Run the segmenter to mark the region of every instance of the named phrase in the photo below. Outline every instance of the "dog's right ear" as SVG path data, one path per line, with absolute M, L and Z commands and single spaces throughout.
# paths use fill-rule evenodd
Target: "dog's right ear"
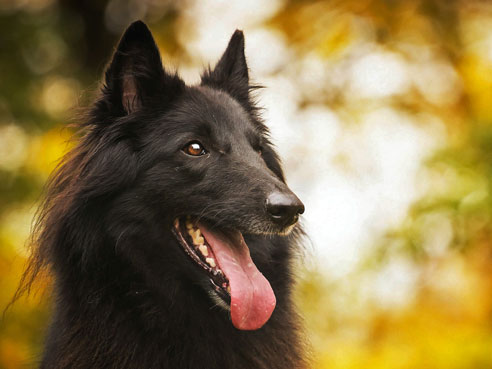
M 221 89 L 227 92 L 245 105 L 249 105 L 249 92 L 251 88 L 249 85 L 249 77 L 248 68 L 244 52 L 245 44 L 244 36 L 242 31 L 236 30 L 232 36 L 224 53 L 213 70 L 206 71 L 202 77 L 202 84 Z
M 167 74 L 163 68 L 159 51 L 148 27 L 141 21 L 136 21 L 127 28 L 120 41 L 105 74 L 105 85 L 103 89 L 104 99 L 109 105 L 112 115 L 121 116 L 136 112 L 152 102 L 157 102 L 161 105 L 169 101 L 178 94 L 180 90 L 184 87 L 184 83 L 178 76 Z

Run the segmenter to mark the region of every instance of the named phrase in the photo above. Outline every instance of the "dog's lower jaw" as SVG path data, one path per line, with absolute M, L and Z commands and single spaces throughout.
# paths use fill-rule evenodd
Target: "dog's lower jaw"
M 208 289 L 207 291 L 209 296 L 216 306 L 217 306 L 225 310 L 230 312 L 230 305 L 226 304 L 226 302 L 213 290 Z

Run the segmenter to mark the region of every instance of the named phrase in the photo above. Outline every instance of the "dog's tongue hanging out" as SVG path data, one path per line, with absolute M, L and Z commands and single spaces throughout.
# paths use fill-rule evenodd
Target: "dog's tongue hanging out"
M 213 252 L 220 268 L 229 280 L 231 299 L 231 316 L 233 325 L 237 328 L 243 330 L 255 330 L 261 328 L 269 319 L 276 305 L 276 298 L 269 282 L 257 268 L 251 259 L 248 246 L 247 246 L 241 233 L 239 232 L 226 236 L 222 234 L 214 232 L 206 228 L 203 224 L 199 224 L 199 228 L 207 241 Z

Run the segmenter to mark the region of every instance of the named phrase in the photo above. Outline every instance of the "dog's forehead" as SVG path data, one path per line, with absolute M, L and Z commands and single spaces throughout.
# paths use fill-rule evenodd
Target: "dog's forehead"
M 250 116 L 240 103 L 235 100 L 228 94 L 222 91 L 203 86 L 193 88 L 192 92 L 193 110 L 199 120 L 210 125 L 212 132 L 247 132 L 255 128 Z

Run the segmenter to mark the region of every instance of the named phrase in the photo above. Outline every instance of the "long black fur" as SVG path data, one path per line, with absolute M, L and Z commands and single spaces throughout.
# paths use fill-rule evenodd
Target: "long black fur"
M 292 259 L 297 249 L 299 227 L 289 236 L 274 235 L 281 230 L 264 215 L 265 196 L 274 189 L 287 190 L 279 160 L 268 139 L 268 132 L 252 100 L 242 32 L 235 32 L 226 51 L 214 69 L 204 72 L 201 85 L 188 87 L 176 74 L 170 74 L 163 69 L 158 50 L 148 29 L 142 22 L 134 22 L 124 34 L 107 70 L 101 95 L 91 108 L 88 118 L 81 125 L 77 146 L 65 158 L 48 183 L 46 198 L 39 211 L 35 228 L 33 253 L 18 294 L 30 289 L 33 280 L 45 269 L 54 275 L 54 312 L 40 366 L 47 369 L 60 368 L 305 368 L 298 318 L 292 303 Z M 277 299 L 277 306 L 270 320 L 258 331 L 240 331 L 233 327 L 227 311 L 217 306 L 208 294 L 208 278 L 185 254 L 171 232 L 173 219 L 185 215 L 206 219 L 212 226 L 238 229 L 243 232 L 254 262 L 271 284 Z M 211 153 L 206 157 L 189 157 L 181 151 L 184 144 L 198 138 Z

